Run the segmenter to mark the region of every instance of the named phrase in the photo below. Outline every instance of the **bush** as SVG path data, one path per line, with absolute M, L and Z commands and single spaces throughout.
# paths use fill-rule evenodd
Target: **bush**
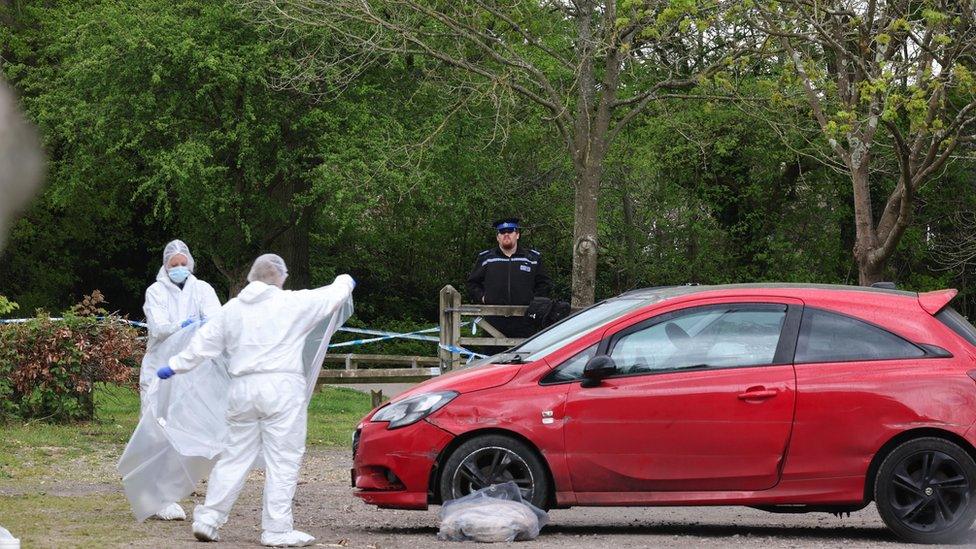
M 133 369 L 140 363 L 144 349 L 136 331 L 117 316 L 109 314 L 98 306 L 104 302 L 100 292 L 96 291 L 64 314 L 62 320 L 54 320 L 40 310 L 36 317 L 25 322 L 0 326 L 0 419 L 42 419 L 58 422 L 93 419 L 95 415 L 93 391 L 96 382 L 134 384 Z

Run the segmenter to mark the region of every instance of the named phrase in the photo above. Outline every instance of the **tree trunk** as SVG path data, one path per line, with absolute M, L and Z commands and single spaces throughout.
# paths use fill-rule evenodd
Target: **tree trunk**
M 626 289 L 632 288 L 637 279 L 637 256 L 638 258 L 636 235 L 637 230 L 635 226 L 634 201 L 630 193 L 629 186 L 625 180 L 622 184 L 622 209 L 625 234 L 626 252 L 627 256 L 625 260 L 627 281 L 626 279 Z
M 286 289 L 308 289 L 310 282 L 310 254 L 309 249 L 311 208 L 301 209 L 294 204 L 295 197 L 307 191 L 310 185 L 306 182 L 299 180 L 293 180 L 280 186 L 280 191 L 272 194 L 272 199 L 279 203 L 280 207 L 289 213 L 291 225 L 286 227 L 268 243 L 271 252 L 280 255 L 284 260 L 288 269 L 288 277 L 285 284 Z
M 593 304 L 595 295 L 595 282 L 598 246 L 597 233 L 597 216 L 600 179 L 600 163 L 596 166 L 590 165 L 585 167 L 577 182 L 575 190 L 574 211 L 573 265 L 572 278 L 572 307 L 584 307 Z
M 879 258 L 873 253 L 879 246 L 875 224 L 873 218 L 868 167 L 867 160 L 861 162 L 859 166 L 853 166 L 851 171 L 853 187 L 854 209 L 856 239 L 853 254 L 858 267 L 860 285 L 868 286 L 883 279 L 883 275 L 888 257 Z
M 276 246 L 279 250 L 288 267 L 288 278 L 286 282 L 286 288 L 295 290 L 310 288 L 310 229 L 309 215 L 305 215 L 297 224 L 284 232 L 279 239 Z
M 869 286 L 884 279 L 884 265 L 862 264 L 859 260 L 858 264 L 859 278 L 859 284 L 863 286 Z
M 252 264 L 248 263 L 247 265 L 241 267 L 230 274 L 225 274 L 229 291 L 229 295 L 227 296 L 227 300 L 231 299 L 237 296 L 240 292 L 248 283 L 246 278 Z
M 251 258 L 247 263 L 242 265 L 236 264 L 230 264 L 226 259 L 215 253 L 211 253 L 211 259 L 219 272 L 223 275 L 227 283 L 228 293 L 224 302 L 237 296 L 242 289 L 247 285 L 246 277 L 251 267 Z

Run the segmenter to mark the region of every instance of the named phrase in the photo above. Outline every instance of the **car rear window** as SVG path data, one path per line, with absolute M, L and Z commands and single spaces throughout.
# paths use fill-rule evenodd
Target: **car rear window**
M 914 358 L 924 356 L 925 352 L 919 347 L 895 334 L 863 321 L 851 317 L 813 308 L 805 308 L 802 318 L 795 359 L 796 363 L 838 362 Z
M 938 320 L 976 347 L 976 328 L 966 318 L 948 305 L 935 315 Z

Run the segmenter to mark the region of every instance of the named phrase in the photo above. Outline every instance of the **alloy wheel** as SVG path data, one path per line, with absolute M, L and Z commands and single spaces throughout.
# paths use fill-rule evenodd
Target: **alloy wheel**
M 892 481 L 893 488 L 889 493 L 889 503 L 896 516 L 905 526 L 920 532 L 940 531 L 954 524 L 966 510 L 968 504 L 972 487 L 961 464 L 951 456 L 943 452 L 935 450 L 925 450 L 907 456 L 898 463 L 893 472 Z
M 524 459 L 515 452 L 507 448 L 497 447 L 487 447 L 476 450 L 465 457 L 454 471 L 452 485 L 454 497 L 461 497 L 477 490 L 497 484 L 513 481 L 519 487 L 523 500 L 532 501 L 535 484 L 531 469 Z

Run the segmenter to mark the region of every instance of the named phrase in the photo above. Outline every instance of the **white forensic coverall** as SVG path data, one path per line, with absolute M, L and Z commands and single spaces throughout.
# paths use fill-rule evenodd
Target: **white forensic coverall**
M 145 354 L 140 372 L 140 391 L 142 408 L 145 412 L 146 402 L 145 398 L 149 385 L 156 378 L 156 368 L 150 364 L 165 364 L 166 357 L 156 357 L 154 353 L 159 343 L 181 329 L 181 322 L 192 317 L 202 317 L 209 318 L 219 314 L 221 304 L 213 288 L 206 282 L 197 278 L 191 273 L 185 282 L 182 289 L 170 280 L 165 267 L 161 267 L 156 277 L 156 281 L 146 291 L 143 310 L 146 317 L 148 332 Z
M 289 291 L 258 281 L 252 282 L 222 308 L 221 313 L 200 328 L 186 349 L 170 360 L 168 365 L 177 373 L 186 372 L 226 351 L 230 381 L 227 416 L 228 428 L 225 447 L 209 477 L 205 504 L 194 510 L 194 520 L 218 529 L 224 524 L 256 458 L 263 453 L 266 471 L 262 525 L 264 532 L 289 532 L 293 530 L 292 502 L 297 484 L 300 462 L 305 450 L 307 419 L 306 379 L 302 361 L 302 352 L 306 336 L 322 321 L 350 299 L 355 282 L 349 275 L 339 275 L 331 285 L 311 290 Z

